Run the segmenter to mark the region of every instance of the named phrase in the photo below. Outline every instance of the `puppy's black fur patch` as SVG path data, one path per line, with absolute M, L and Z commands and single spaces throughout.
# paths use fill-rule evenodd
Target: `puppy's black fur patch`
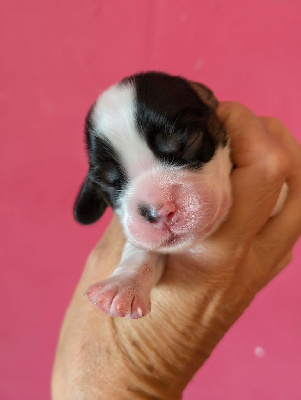
M 190 167 L 200 167 L 212 158 L 219 143 L 211 130 L 222 129 L 215 116 L 214 109 L 204 102 L 188 82 L 183 78 L 156 72 L 148 72 L 135 75 L 124 79 L 123 83 L 130 82 L 134 84 L 136 91 L 136 125 L 140 135 L 144 137 L 149 147 L 160 160 L 170 165 Z M 203 92 L 207 91 L 212 95 L 210 90 L 201 84 Z

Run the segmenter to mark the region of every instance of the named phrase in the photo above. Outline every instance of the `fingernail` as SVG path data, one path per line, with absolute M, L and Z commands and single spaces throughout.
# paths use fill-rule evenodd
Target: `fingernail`
M 100 304 L 102 302 L 102 298 L 100 298 L 94 301 L 94 305 L 96 305 L 96 306 Z

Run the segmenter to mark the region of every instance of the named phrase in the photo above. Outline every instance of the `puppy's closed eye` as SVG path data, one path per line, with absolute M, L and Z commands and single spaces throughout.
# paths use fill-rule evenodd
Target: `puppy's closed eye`
M 89 175 L 92 181 L 93 181 L 101 187 L 118 187 L 120 182 L 123 178 L 122 170 L 117 163 L 112 160 L 107 159 L 103 164 L 90 168 L 90 172 Z
M 156 135 L 155 140 L 155 144 L 157 149 L 161 152 L 165 154 L 171 154 L 179 151 L 181 147 L 181 142 L 180 138 L 175 135 L 174 133 L 168 132 L 163 132 L 161 133 Z
M 109 185 L 116 185 L 120 179 L 121 178 L 121 174 L 117 166 L 112 162 L 108 163 L 107 163 L 104 170 L 102 172 L 102 178 L 104 182 L 105 183 Z

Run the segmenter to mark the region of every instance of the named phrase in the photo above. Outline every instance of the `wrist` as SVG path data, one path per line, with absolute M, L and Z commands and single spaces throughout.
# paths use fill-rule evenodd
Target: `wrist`
M 152 312 L 142 319 L 131 321 L 123 319 L 115 319 L 114 323 L 119 339 L 118 343 L 127 369 L 131 371 L 131 377 L 135 383 L 134 387 L 146 396 L 152 396 L 167 399 L 174 399 L 181 398 L 182 392 L 195 373 L 199 369 L 228 330 L 244 311 L 252 300 L 253 296 L 245 291 L 242 292 L 234 281 L 217 287 L 210 282 L 198 283 L 200 289 L 196 292 L 190 285 L 178 288 L 165 284 L 164 280 L 152 291 Z M 176 307 L 171 310 L 169 297 L 171 290 L 173 299 L 178 296 L 182 298 L 186 296 L 189 302 L 184 299 L 175 302 Z M 199 294 L 192 299 L 191 291 Z

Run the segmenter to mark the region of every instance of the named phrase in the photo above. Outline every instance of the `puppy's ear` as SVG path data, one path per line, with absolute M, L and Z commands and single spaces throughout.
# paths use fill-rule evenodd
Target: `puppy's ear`
M 191 81 L 188 82 L 193 89 L 198 95 L 203 102 L 207 105 L 215 109 L 218 105 L 218 101 L 211 90 L 209 88 L 202 84 L 197 82 Z
M 94 182 L 90 180 L 88 175 L 82 185 L 74 205 L 74 216 L 76 220 L 82 224 L 90 224 L 96 222 L 103 214 L 107 206 L 105 199 L 101 190 Z

